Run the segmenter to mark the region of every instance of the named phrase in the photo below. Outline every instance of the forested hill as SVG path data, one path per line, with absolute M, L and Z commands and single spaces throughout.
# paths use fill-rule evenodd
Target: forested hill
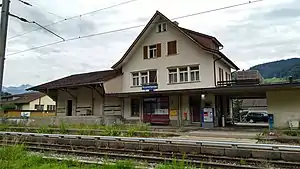
M 266 63 L 265 63 L 251 67 L 250 70 L 258 70 L 262 76 L 266 79 L 271 78 L 285 78 L 292 75 L 293 79 L 300 79 L 300 58 L 292 58 L 290 59 L 282 60 Z

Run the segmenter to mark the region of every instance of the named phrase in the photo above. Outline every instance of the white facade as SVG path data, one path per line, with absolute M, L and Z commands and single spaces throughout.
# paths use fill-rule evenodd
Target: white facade
M 23 105 L 23 110 L 34 110 L 36 109 L 36 105 L 43 105 L 43 110 L 46 111 L 47 111 L 48 106 L 52 106 L 53 111 L 55 111 L 55 105 L 56 105 L 55 101 L 52 100 L 49 96 L 45 95 L 46 96 L 43 96 L 37 99 L 30 102 L 29 105 Z
M 142 40 L 138 43 L 135 51 L 133 51 L 127 56 L 128 58 L 122 67 L 122 73 L 123 71 L 122 80 L 122 92 L 138 92 L 142 91 L 140 87 L 133 87 L 132 72 L 137 72 L 151 70 L 157 70 L 157 75 L 158 91 L 163 90 L 189 89 L 192 88 L 206 88 L 215 86 L 214 81 L 214 57 L 212 54 L 205 51 L 171 25 L 167 23 L 167 31 L 165 32 L 157 33 L 155 27 L 152 28 L 147 35 L 147 37 Z M 192 66 L 195 65 L 199 65 L 200 69 L 200 82 L 189 82 L 183 83 L 169 84 L 169 75 L 168 68 L 175 67 Z M 143 59 L 143 47 L 144 46 L 161 43 L 161 57 L 150 59 Z M 215 69 L 217 80 L 219 80 L 219 68 L 223 68 L 224 78 L 225 81 L 225 72 L 231 73 L 230 66 L 219 60 L 216 63 Z M 177 54 L 168 56 L 167 53 L 167 42 L 177 40 Z
M 198 89 L 215 87 L 218 80 L 228 80 L 226 74 L 230 74 L 232 66 L 228 63 L 216 52 L 212 52 L 212 50 L 218 50 L 220 44 L 212 40 L 210 36 L 200 34 L 207 40 L 212 48 L 205 50 L 201 43 L 192 38 L 175 25 L 158 12 L 148 25 L 119 62 L 113 68 L 120 71 L 120 75 L 101 82 L 104 89 L 105 95 L 101 95 L 94 90 L 86 86 L 81 86 L 57 91 L 57 115 L 60 116 L 70 115 L 75 116 L 81 116 L 85 114 L 99 116 L 103 116 L 110 120 L 114 117 L 123 118 L 129 121 L 143 121 L 149 105 L 145 106 L 145 99 L 149 96 L 139 95 L 135 94 L 146 91 L 142 90 L 142 85 L 151 83 L 153 79 L 158 88 L 154 91 L 171 91 L 175 90 L 179 91 L 187 89 Z M 160 106 L 156 111 L 176 125 L 180 125 L 182 118 L 183 120 L 187 114 L 186 121 L 192 121 L 194 117 L 190 102 L 190 95 L 182 93 L 175 95 L 171 93 L 162 96 L 158 96 L 154 93 L 151 97 L 158 100 L 165 99 L 164 103 L 157 101 L 154 106 Z M 198 122 L 200 122 L 200 116 L 201 108 L 207 103 L 214 107 L 214 95 L 208 95 L 205 100 L 201 100 L 201 93 L 197 93 L 199 101 L 199 110 L 197 109 L 198 117 Z M 219 79 L 221 67 L 224 79 Z M 121 97 L 120 94 L 132 94 L 129 96 Z M 156 78 L 151 79 L 151 75 Z M 72 103 L 71 108 L 68 104 Z M 69 110 L 73 113 L 68 114 Z M 169 75 L 172 71 L 172 77 Z M 155 71 L 155 75 L 151 74 Z
M 167 24 L 167 32 L 156 33 L 155 25 L 149 28 L 152 29 L 147 32 L 146 38 L 142 38 L 136 45 L 135 50 L 130 53 L 125 60 L 122 69 L 123 76 L 114 79 L 104 83 L 106 93 L 137 92 L 142 92 L 142 86 L 133 86 L 133 80 L 132 73 L 151 70 L 157 70 L 157 81 L 158 87 L 157 91 L 186 89 L 215 87 L 214 77 L 216 74 L 216 81 L 221 80 L 219 74 L 219 68 L 223 69 L 223 80 L 226 80 L 226 73 L 231 74 L 231 67 L 221 60 L 215 61 L 215 72 L 214 69 L 214 60 L 216 57 L 200 48 L 200 47 L 170 24 Z M 181 82 L 173 84 L 169 84 L 169 73 L 168 68 L 178 68 L 188 66 L 195 66 L 195 65 L 200 67 L 200 81 L 194 82 Z M 161 57 L 150 59 L 143 59 L 143 47 L 149 45 L 156 44 L 161 43 Z M 177 54 L 173 55 L 167 55 L 167 42 L 177 40 Z

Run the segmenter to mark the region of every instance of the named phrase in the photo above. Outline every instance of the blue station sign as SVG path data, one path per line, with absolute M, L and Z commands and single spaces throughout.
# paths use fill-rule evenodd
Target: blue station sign
M 142 86 L 142 90 L 145 90 L 152 91 L 158 88 L 158 85 L 156 84 L 146 84 Z

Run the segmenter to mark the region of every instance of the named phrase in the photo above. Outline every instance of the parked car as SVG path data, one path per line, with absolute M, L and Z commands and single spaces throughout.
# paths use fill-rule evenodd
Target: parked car
M 247 113 L 245 117 L 246 121 L 251 123 L 260 122 L 268 122 L 268 113 L 266 112 L 250 112 L 248 113 Z

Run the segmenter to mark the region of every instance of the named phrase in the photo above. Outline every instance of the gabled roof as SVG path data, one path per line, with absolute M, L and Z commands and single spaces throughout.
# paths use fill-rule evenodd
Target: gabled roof
M 165 20 L 171 24 L 172 26 L 178 30 L 204 50 L 213 54 L 222 59 L 226 62 L 233 68 L 237 70 L 239 70 L 239 68 L 228 58 L 221 52 L 218 50 L 212 48 L 211 45 L 213 43 L 218 45 L 219 46 L 223 47 L 223 45 L 214 37 L 207 35 L 194 31 L 184 28 L 180 27 L 158 11 L 156 11 L 156 12 L 135 40 L 125 53 L 121 59 L 115 64 L 112 67 L 113 69 L 120 68 L 120 66 L 129 54 L 134 47 L 142 37 L 147 30 L 157 17 L 160 16 Z
M 180 29 L 189 35 L 195 40 L 200 43 L 204 46 L 208 48 L 211 48 L 211 46 L 210 46 L 212 42 L 216 44 L 221 47 L 223 47 L 223 45 L 217 40 L 218 39 L 212 36 L 197 32 L 186 28 L 180 27 L 178 28 Z
M 45 94 L 38 92 L 28 92 L 30 93 L 26 93 L 13 95 L 3 97 L 2 105 L 3 104 L 23 104 L 30 103 L 30 102 L 35 100 L 41 97 L 45 96 Z M 7 99 L 11 98 L 11 99 L 15 98 L 16 99 L 12 100 L 5 101 L 5 97 Z
M 43 84 L 36 86 L 32 87 L 26 90 L 36 90 L 40 91 L 41 90 L 54 89 L 68 87 L 78 86 L 83 85 L 87 85 L 101 83 L 117 76 L 121 74 L 119 71 L 115 70 L 106 70 L 102 71 L 99 71 L 86 73 L 78 74 L 73 75 L 69 76 L 56 80 Z

